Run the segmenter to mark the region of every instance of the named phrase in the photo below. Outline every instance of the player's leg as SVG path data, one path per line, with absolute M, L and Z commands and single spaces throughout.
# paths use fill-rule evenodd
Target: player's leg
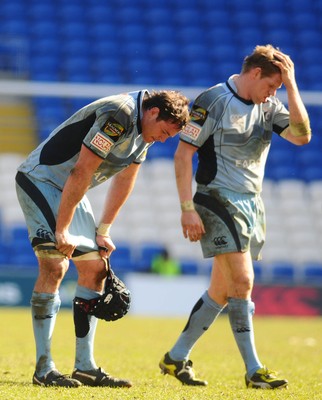
M 262 388 L 268 388 L 272 389 L 277 388 L 286 387 L 288 382 L 282 378 L 278 378 L 275 372 L 269 370 L 263 366 L 258 357 L 255 344 L 253 322 L 253 315 L 255 310 L 255 306 L 251 299 L 251 295 L 254 275 L 251 257 L 249 252 L 243 253 L 230 253 L 217 256 L 215 261 L 216 267 L 221 270 L 226 279 L 228 300 L 228 314 L 231 327 L 233 334 L 246 368 L 246 372 L 245 379 L 247 387 Z M 212 292 L 216 294 L 216 286 Z
M 255 346 L 253 324 L 252 319 L 254 311 L 254 304 L 251 300 L 251 294 L 253 283 L 253 271 L 251 258 L 249 252 L 243 253 L 231 253 L 218 255 L 215 260 L 215 268 L 220 270 L 225 279 L 227 287 L 228 307 L 228 316 L 235 339 L 249 374 L 253 373 L 262 367 L 257 355 Z M 211 286 L 210 291 L 216 299 L 216 281 Z
M 210 295 L 208 291 L 204 293 L 194 306 L 192 310 L 185 328 L 172 348 L 163 358 L 160 362 L 160 367 L 162 371 L 176 377 L 183 383 L 189 385 L 206 385 L 207 382 L 195 378 L 192 367 L 192 363 L 189 358 L 192 349 L 198 340 L 209 328 L 224 308 L 226 303 L 226 294 L 225 283 L 222 278 L 220 271 L 213 269 L 211 281 L 215 280 L 219 280 L 217 297 L 215 301 Z
M 59 295 L 59 288 L 62 280 L 68 268 L 69 262 L 66 258 L 63 258 L 59 252 L 55 250 L 39 250 L 39 247 L 43 248 L 47 245 L 35 246 L 38 258 L 39 266 L 39 274 L 35 284 L 31 299 L 31 305 L 33 329 L 36 347 L 36 369 L 33 378 L 33 383 L 42 386 L 53 386 L 76 387 L 80 386 L 80 382 L 62 374 L 57 370 L 52 357 L 51 348 L 52 337 L 61 302 Z M 48 247 L 52 248 L 54 244 L 50 244 Z
M 16 177 L 16 186 L 17 196 L 25 218 L 29 233 L 29 237 L 36 254 L 39 265 L 39 274 L 31 298 L 32 323 L 36 345 L 36 370 L 33 377 L 33 384 L 44 386 L 53 386 L 76 387 L 81 383 L 62 374 L 56 369 L 51 353 L 51 341 L 57 314 L 60 307 L 59 286 L 68 268 L 69 262 L 56 250 L 54 242 L 55 218 L 59 204 L 61 192 L 51 185 L 30 178 L 19 172 Z
M 130 381 L 113 377 L 96 365 L 94 354 L 94 346 L 97 323 L 97 318 L 89 314 L 81 305 L 74 301 L 73 304 L 73 310 L 76 340 L 76 344 L 75 365 L 72 377 L 89 386 L 126 387 L 132 386 Z M 103 291 L 103 286 L 106 275 L 106 263 L 102 260 L 97 251 L 74 258 L 73 259 L 78 272 L 78 279 L 75 296 L 86 300 L 90 300 L 101 295 Z

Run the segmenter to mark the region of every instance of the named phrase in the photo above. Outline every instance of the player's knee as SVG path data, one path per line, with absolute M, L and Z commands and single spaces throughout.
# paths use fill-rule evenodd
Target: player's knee
M 89 285 L 96 290 L 101 291 L 103 287 L 103 282 L 106 277 L 106 262 L 101 258 L 93 260 L 78 260 L 74 259 L 75 264 L 78 272 L 79 280 L 79 285 Z

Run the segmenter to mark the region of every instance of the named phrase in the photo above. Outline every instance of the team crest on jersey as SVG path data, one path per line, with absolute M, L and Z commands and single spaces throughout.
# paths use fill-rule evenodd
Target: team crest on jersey
M 208 115 L 208 111 L 203 108 L 196 105 L 194 105 L 190 113 L 190 120 L 196 124 L 197 124 L 202 127 L 203 126 Z
M 245 128 L 246 119 L 245 116 L 237 114 L 232 114 L 230 117 L 230 121 L 233 126 L 240 129 L 240 130 L 244 130 Z
M 121 136 L 125 129 L 121 124 L 112 117 L 109 117 L 102 128 L 103 131 L 115 142 L 117 141 L 120 136 Z
M 113 145 L 114 143 L 113 141 L 107 138 L 102 134 L 99 132 L 97 132 L 93 138 L 90 143 L 93 147 L 100 151 L 105 155 L 107 154 Z

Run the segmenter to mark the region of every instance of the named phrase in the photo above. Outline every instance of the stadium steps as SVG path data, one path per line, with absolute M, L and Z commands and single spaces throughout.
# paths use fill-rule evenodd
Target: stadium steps
M 33 149 L 34 149 L 37 143 L 37 139 L 32 108 L 28 102 L 17 100 L 11 102 L 0 100 L 0 153 L 13 153 L 28 154 Z

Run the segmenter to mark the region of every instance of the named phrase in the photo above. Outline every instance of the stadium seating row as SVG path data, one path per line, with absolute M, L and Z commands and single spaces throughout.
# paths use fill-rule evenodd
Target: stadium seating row
M 149 161 L 143 164 L 133 193 L 121 211 L 119 216 L 112 229 L 113 238 L 118 248 L 113 257 L 113 262 L 120 271 L 145 271 L 149 269 L 152 255 L 165 246 L 172 256 L 181 261 L 183 273 L 209 273 L 210 267 L 209 260 L 203 260 L 199 244 L 186 242 L 181 233 L 179 204 L 176 191 L 173 162 L 160 158 Z M 322 181 L 305 182 L 297 179 L 275 181 L 266 179 L 264 183 L 263 195 L 267 212 L 267 239 L 263 253 L 263 263 L 258 264 L 257 271 L 258 279 L 265 281 L 273 280 L 278 272 L 283 279 L 293 281 L 307 279 L 307 265 L 312 269 L 312 274 L 322 272 L 322 254 L 321 247 L 322 222 L 320 217 L 322 209 Z M 2 195 L 0 199 L 0 265 L 35 266 L 35 258 L 29 244 L 22 214 L 16 198 L 14 186 L 14 176 L 17 165 L 22 161 L 22 156 L 14 155 L 0 155 L 0 173 L 2 177 L 0 188 Z M 88 192 L 95 216 L 98 220 L 108 186 L 108 182 Z M 272 267 L 278 263 L 279 268 Z
M 265 6 L 263 2 L 244 2 L 241 8 L 238 0 L 232 0 L 219 4 L 208 1 L 190 2 L 179 0 L 168 2 L 138 1 L 135 5 L 126 2 L 122 7 L 117 2 L 85 1 L 72 2 L 32 1 L 13 0 L 1 3 L 0 32 L 1 51 L 6 59 L 12 58 L 12 69 L 16 70 L 23 45 L 28 53 L 24 68 L 32 80 L 99 82 L 134 84 L 209 86 L 224 79 L 231 73 L 239 71 L 243 57 L 258 43 L 272 43 L 292 55 L 297 65 L 297 78 L 302 89 L 322 89 L 319 76 L 322 60 L 320 45 L 322 37 L 321 21 L 318 17 L 322 7 L 320 1 L 306 0 L 304 9 L 301 1 L 300 14 L 295 1 L 286 1 L 284 6 Z M 19 45 L 15 44 L 5 45 L 11 40 L 20 41 Z

